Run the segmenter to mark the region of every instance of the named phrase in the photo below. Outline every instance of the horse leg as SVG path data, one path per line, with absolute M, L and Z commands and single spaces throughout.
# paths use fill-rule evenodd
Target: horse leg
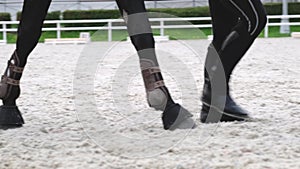
M 41 34 L 42 25 L 47 13 L 51 0 L 26 0 L 23 5 L 22 16 L 18 29 L 18 36 L 17 40 L 16 49 L 13 53 L 11 57 L 8 61 L 7 67 L 1 79 L 0 86 L 0 97 L 2 100 L 3 104 L 0 108 L 0 126 L 17 127 L 22 126 L 24 123 L 22 116 L 16 104 L 16 100 L 20 95 L 20 89 L 19 84 L 22 74 L 24 68 L 28 57 L 31 52 L 37 44 Z
M 156 57 L 155 50 L 154 40 L 151 28 L 147 15 L 145 7 L 143 0 L 116 0 L 121 13 L 126 23 L 128 32 L 132 43 L 137 51 L 139 56 L 140 65 L 145 87 L 147 95 L 147 99 L 149 106 L 159 110 L 163 111 L 162 119 L 165 130 L 173 130 L 178 128 L 185 129 L 191 128 L 195 127 L 195 123 L 192 119 L 192 114 L 188 112 L 185 108 L 178 104 L 173 101 L 169 92 L 163 81 L 163 77 L 160 70 L 158 62 Z

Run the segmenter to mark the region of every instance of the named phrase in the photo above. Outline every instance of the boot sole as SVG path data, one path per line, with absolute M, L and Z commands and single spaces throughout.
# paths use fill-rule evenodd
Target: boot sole
M 247 115 L 240 115 L 242 116 L 232 114 L 219 109 L 219 108 L 216 107 L 211 105 L 204 102 L 203 101 L 203 105 L 208 107 L 209 110 L 207 111 L 202 110 L 201 113 L 201 118 L 200 118 L 202 123 L 211 123 L 224 122 L 241 121 L 251 121 L 254 119 Z M 208 114 L 209 112 L 214 114 L 212 114 Z M 209 119 L 207 119 L 208 115 L 209 115 Z M 211 109 L 213 110 L 210 110 Z

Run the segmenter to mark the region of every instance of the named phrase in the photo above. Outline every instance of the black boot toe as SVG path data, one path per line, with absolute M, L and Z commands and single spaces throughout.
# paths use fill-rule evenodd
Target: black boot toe
M 250 118 L 249 113 L 237 104 L 230 96 L 230 95 L 225 96 L 227 97 L 218 97 L 216 103 L 212 104 L 208 102 L 203 101 L 203 103 L 201 111 L 201 122 L 206 123 L 226 122 L 233 121 L 242 121 L 246 120 Z M 224 108 L 220 108 L 223 107 L 224 106 Z M 225 101 L 225 106 L 224 104 Z M 222 105 L 223 102 L 223 106 Z

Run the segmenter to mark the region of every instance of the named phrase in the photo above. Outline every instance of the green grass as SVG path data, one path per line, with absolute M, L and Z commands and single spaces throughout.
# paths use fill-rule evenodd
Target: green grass
M 210 35 L 212 31 L 208 28 L 204 29 L 165 29 L 165 35 L 168 35 L 172 40 L 177 39 L 181 40 L 194 39 L 203 39 L 207 38 L 207 35 Z M 103 30 L 99 31 L 89 31 L 92 37 L 92 41 L 107 41 L 108 39 L 108 32 Z M 128 35 L 126 30 L 113 30 L 112 36 L 113 34 L 112 40 L 115 41 L 121 41 L 126 40 L 126 39 Z M 269 27 L 269 37 L 288 37 L 291 35 L 289 34 L 280 34 L 279 29 L 280 31 L 280 27 L 276 27 Z M 80 31 L 65 31 L 61 33 L 61 37 L 64 38 L 78 38 L 80 33 Z M 49 32 L 45 32 L 41 35 L 40 42 L 44 42 L 45 37 L 46 38 L 56 38 L 56 32 L 48 31 Z M 8 33 L 7 36 L 8 43 L 14 43 L 16 42 L 17 34 L 15 33 Z M 300 32 L 300 26 L 291 26 L 290 28 L 291 32 Z M 154 29 L 156 30 L 153 30 L 154 35 L 159 35 L 160 33 L 158 29 Z M 264 36 L 263 31 L 260 35 L 260 38 Z M 0 39 L 3 39 L 2 34 L 0 34 Z
M 269 27 L 269 37 L 290 37 L 290 34 L 281 34 L 280 31 L 280 27 L 278 26 L 279 27 L 275 26 L 277 27 Z M 300 26 L 291 26 L 290 28 L 290 32 L 300 32 Z M 263 37 L 264 36 L 263 31 L 260 35 L 260 37 Z

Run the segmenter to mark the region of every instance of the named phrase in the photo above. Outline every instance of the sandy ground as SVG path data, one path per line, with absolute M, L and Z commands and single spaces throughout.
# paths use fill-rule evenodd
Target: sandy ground
M 6 130 L 0 130 L 0 168 L 152 168 L 165 168 L 188 169 L 193 168 L 216 169 L 235 169 L 254 168 L 272 169 L 276 168 L 295 169 L 300 168 L 300 58 L 300 39 L 282 38 L 276 39 L 258 39 L 235 70 L 231 84 L 233 97 L 258 120 L 251 122 L 240 122 L 209 124 L 199 124 L 200 103 L 199 99 L 203 80 L 203 62 L 209 41 L 205 40 L 193 41 L 171 41 L 157 44 L 159 58 L 166 82 L 175 100 L 181 103 L 194 114 L 198 127 L 193 130 L 177 130 L 172 132 L 163 130 L 160 118 L 160 112 L 147 108 L 147 104 L 138 65 L 138 60 L 130 43 L 95 43 L 87 45 L 49 45 L 39 44 L 31 55 L 22 80 L 22 94 L 18 102 L 26 123 L 22 128 Z M 6 61 L 14 49 L 14 45 L 4 45 L 0 47 L 1 71 L 3 71 Z

